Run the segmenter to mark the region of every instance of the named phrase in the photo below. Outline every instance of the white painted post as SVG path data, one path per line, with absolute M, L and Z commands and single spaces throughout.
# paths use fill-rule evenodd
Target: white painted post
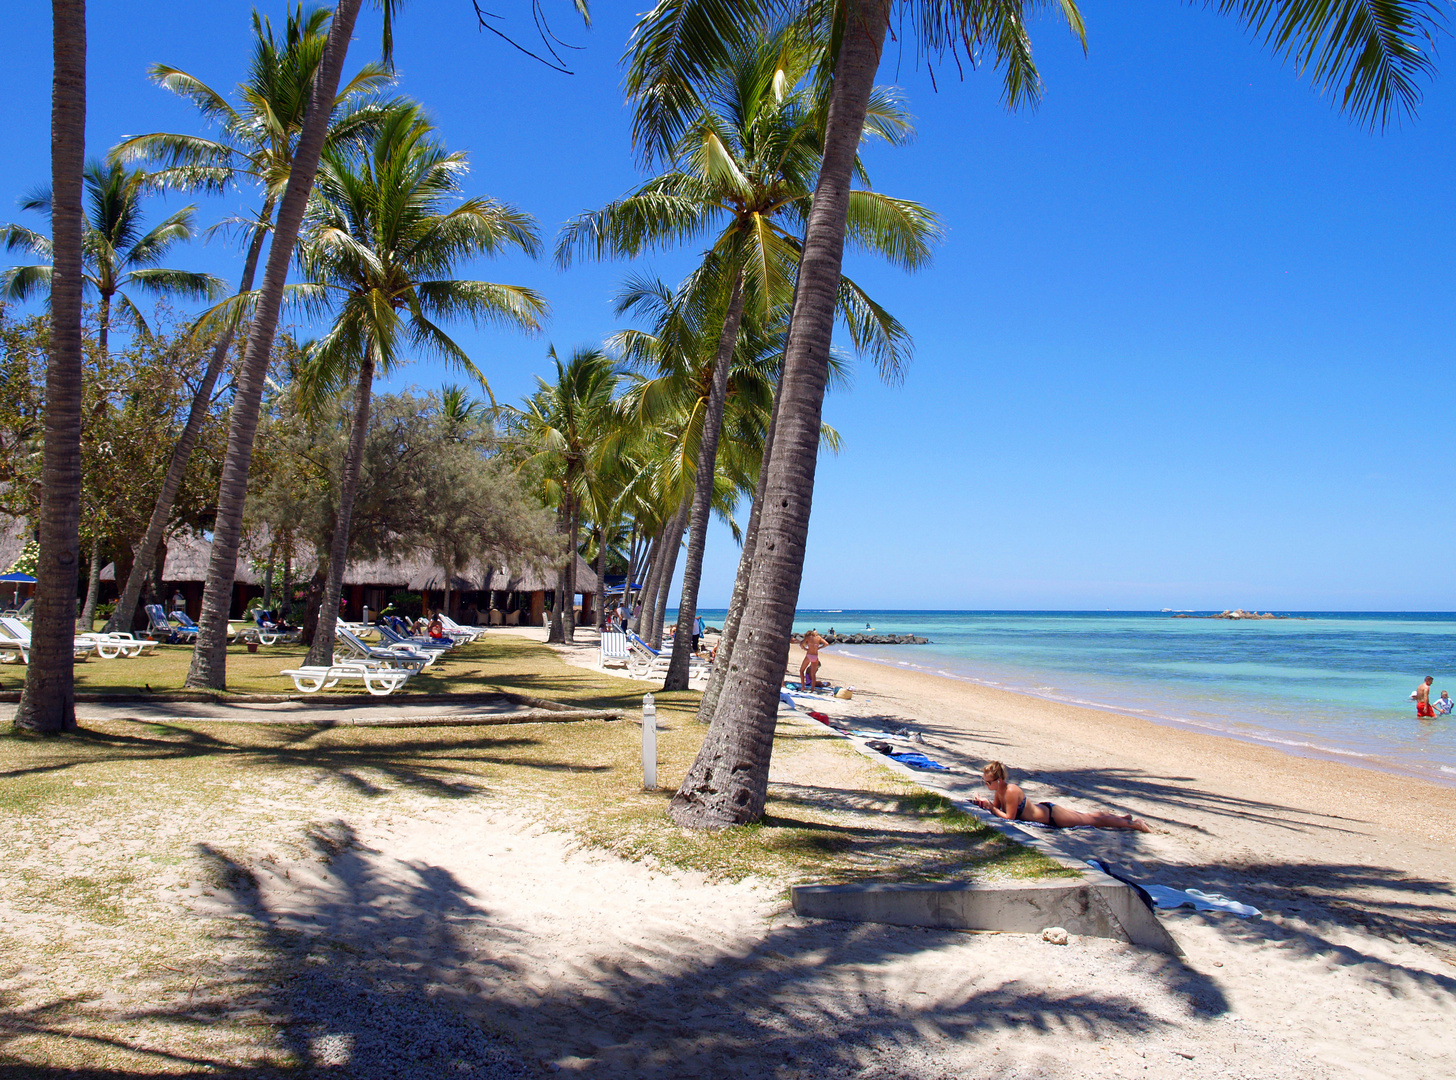
M 655 707 L 653 695 L 649 693 L 643 697 L 642 730 L 642 748 L 643 788 L 648 791 L 657 790 L 657 763 Z

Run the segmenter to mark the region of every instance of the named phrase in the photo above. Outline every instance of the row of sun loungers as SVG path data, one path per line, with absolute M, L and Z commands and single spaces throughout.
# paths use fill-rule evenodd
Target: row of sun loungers
M 468 628 L 456 627 L 461 636 L 444 641 L 405 636 L 382 624 L 372 628 L 379 634 L 381 645 L 369 645 L 347 624 L 340 622 L 336 627 L 336 651 L 330 666 L 307 665 L 279 673 L 292 679 L 296 689 L 303 693 L 314 693 L 344 682 L 361 682 L 371 695 L 386 696 L 403 686 L 416 674 L 433 664 L 458 642 L 472 641 L 475 636 Z

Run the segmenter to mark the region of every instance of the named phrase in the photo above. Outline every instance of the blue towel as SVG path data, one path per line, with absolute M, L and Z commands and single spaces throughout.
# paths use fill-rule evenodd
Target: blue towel
M 889 756 L 894 760 L 915 768 L 944 771 L 951 771 L 948 767 L 933 760 L 921 753 L 915 752 L 889 754 Z

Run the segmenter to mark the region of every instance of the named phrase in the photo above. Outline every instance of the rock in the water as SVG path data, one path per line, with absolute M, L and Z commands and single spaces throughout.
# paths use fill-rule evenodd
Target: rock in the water
M 1064 946 L 1069 944 L 1069 937 L 1068 933 L 1064 928 L 1058 927 L 1048 927 L 1042 931 L 1042 940 L 1051 944 Z

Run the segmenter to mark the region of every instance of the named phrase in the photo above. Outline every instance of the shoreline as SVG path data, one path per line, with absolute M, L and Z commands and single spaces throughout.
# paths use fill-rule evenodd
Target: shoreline
M 1070 705 L 838 653 L 828 648 L 821 673 L 833 684 L 853 684 L 855 712 L 884 727 L 902 725 L 922 735 L 924 751 L 953 772 L 927 774 L 927 781 L 958 800 L 981 792 L 980 767 L 990 758 L 1003 761 L 1031 800 L 1132 814 L 1153 826 L 1153 834 L 1087 829 L 1063 830 L 1058 836 L 1083 858 L 1102 858 L 1145 884 L 1201 888 L 1279 912 L 1316 905 L 1322 917 L 1388 928 L 1403 939 L 1429 947 L 1447 964 L 1456 964 L 1456 807 L 1456 788 L 1336 761 L 1295 755 L 1259 744 L 1166 725 L 1123 713 Z M 801 651 L 793 649 L 788 670 L 796 674 Z
M 972 676 L 960 675 L 888 659 L 828 651 L 842 646 L 827 646 L 824 655 L 842 660 L 873 665 L 892 671 L 899 671 L 1071 708 L 1085 709 L 1140 720 L 1157 726 L 1260 747 L 1296 758 L 1321 761 L 1456 789 L 1456 770 L 1437 764 L 1438 773 L 1422 772 L 1378 756 L 1278 738 L 1272 732 L 1263 736 L 1243 733 L 1215 725 L 1126 706 L 1079 700 L 1071 701 L 1026 690 L 993 685 Z

